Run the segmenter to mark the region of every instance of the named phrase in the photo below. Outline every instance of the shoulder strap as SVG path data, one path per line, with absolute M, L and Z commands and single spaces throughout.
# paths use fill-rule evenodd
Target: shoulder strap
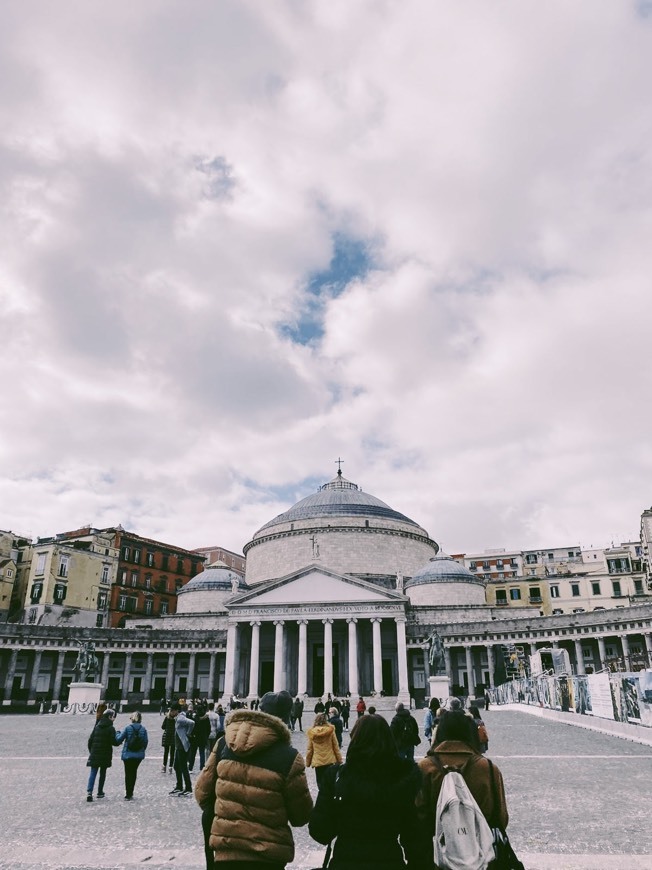
M 499 804 L 494 773 L 494 768 L 490 759 L 486 759 L 489 765 L 490 780 L 490 784 L 492 799 L 492 816 L 489 821 L 490 828 L 499 827 L 495 819 L 495 815 Z

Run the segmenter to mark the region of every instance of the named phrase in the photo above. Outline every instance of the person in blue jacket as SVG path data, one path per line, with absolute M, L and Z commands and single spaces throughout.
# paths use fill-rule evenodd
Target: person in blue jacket
M 137 777 L 138 767 L 145 756 L 145 752 L 148 744 L 148 732 L 142 724 L 142 717 L 140 712 L 136 711 L 130 716 L 131 722 L 124 730 L 119 732 L 116 739 L 116 746 L 124 743 L 121 756 L 124 765 L 125 777 L 125 800 L 132 800 Z

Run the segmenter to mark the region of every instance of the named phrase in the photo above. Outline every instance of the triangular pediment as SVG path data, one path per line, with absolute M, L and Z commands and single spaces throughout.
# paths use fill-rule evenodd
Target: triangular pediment
M 252 589 L 231 598 L 226 604 L 227 608 L 245 606 L 271 606 L 304 604 L 309 605 L 321 604 L 380 603 L 396 603 L 405 601 L 404 596 L 392 590 L 382 589 L 368 582 L 346 575 L 342 575 L 313 565 L 282 578 L 261 583 Z

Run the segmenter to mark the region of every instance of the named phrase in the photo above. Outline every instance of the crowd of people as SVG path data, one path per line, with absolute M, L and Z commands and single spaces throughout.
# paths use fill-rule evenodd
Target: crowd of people
M 292 731 L 303 731 L 304 701 L 284 691 L 268 693 L 248 706 L 235 697 L 227 706 L 180 700 L 161 707 L 163 772 L 175 770 L 176 784 L 169 794 L 182 797 L 193 795 L 190 776 L 198 756 L 200 769 L 193 793 L 200 806 L 207 870 L 281 870 L 294 860 L 292 828 L 307 825 L 311 838 L 328 848 L 324 865 L 339 870 L 400 870 L 435 870 L 438 801 L 447 772 L 458 771 L 489 826 L 504 830 L 509 823 L 503 781 L 499 768 L 483 756 L 488 748 L 488 732 L 477 705 L 464 706 L 459 698 L 431 699 L 425 715 L 423 732 L 428 748 L 417 764 L 413 755 L 421 740 L 418 724 L 409 709 L 398 702 L 391 722 L 360 698 L 355 704 L 356 719 L 344 748 L 342 739 L 349 728 L 351 701 L 326 697 L 315 704 L 312 725 L 306 729 L 306 760 L 292 743 Z M 89 739 L 87 800 L 102 798 L 113 747 L 122 745 L 126 800 L 133 799 L 138 770 L 148 745 L 148 734 L 137 711 L 125 728 L 116 732 L 114 709 L 98 710 L 98 720 Z M 311 795 L 305 768 L 314 768 L 317 787 L 316 802 Z

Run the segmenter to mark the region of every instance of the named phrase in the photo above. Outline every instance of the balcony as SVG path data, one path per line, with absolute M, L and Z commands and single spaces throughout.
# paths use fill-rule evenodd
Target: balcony
M 530 596 L 529 599 L 529 603 L 534 604 L 538 604 L 542 603 L 542 597 L 540 596 Z
M 509 602 L 507 600 L 499 599 L 501 600 L 496 600 L 496 606 L 508 606 Z

